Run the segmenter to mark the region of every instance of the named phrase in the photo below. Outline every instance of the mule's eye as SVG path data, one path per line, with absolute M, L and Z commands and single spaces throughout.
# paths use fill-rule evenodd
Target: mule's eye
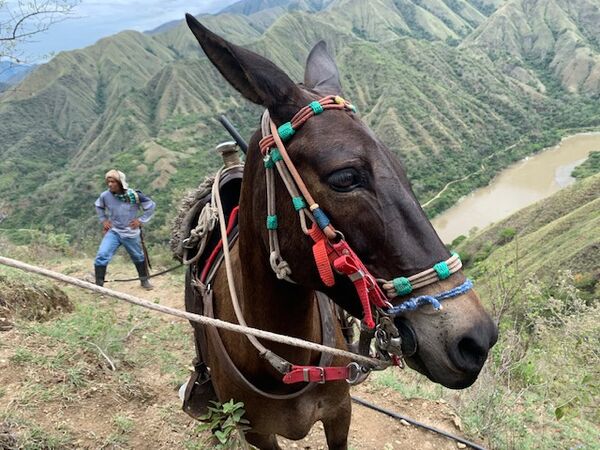
M 353 168 L 346 168 L 334 172 L 330 174 L 327 181 L 331 188 L 337 191 L 342 192 L 348 192 L 362 185 L 361 177 L 358 171 Z

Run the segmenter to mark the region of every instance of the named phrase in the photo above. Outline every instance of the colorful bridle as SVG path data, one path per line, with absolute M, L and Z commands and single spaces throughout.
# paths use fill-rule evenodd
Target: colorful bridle
M 372 306 L 386 315 L 395 315 L 415 309 L 424 304 L 431 304 L 436 310 L 441 308 L 440 301 L 465 293 L 472 287 L 471 281 L 467 280 L 456 288 L 431 296 L 421 296 L 409 299 L 396 306 L 391 305 L 388 300 L 409 294 L 414 290 L 447 278 L 463 266 L 457 254 L 453 254 L 448 260 L 439 262 L 432 268 L 408 277 L 398 277 L 391 281 L 375 279 L 346 241 L 342 233 L 335 229 L 328 217 L 311 195 L 289 156 L 284 143 L 292 138 L 297 130 L 312 117 L 319 115 L 326 110 L 339 110 L 355 113 L 357 108 L 341 97 L 331 95 L 310 103 L 299 111 L 291 120 L 278 127 L 271 121 L 267 110 L 263 116 L 261 127 L 263 136 L 259 143 L 260 150 L 264 158 L 267 192 L 267 215 L 266 226 L 268 230 L 271 266 L 278 278 L 292 282 L 290 267 L 281 255 L 277 233 L 278 225 L 276 206 L 274 170 L 278 171 L 291 197 L 293 206 L 299 215 L 302 231 L 313 239 L 313 256 L 322 282 L 329 287 L 335 284 L 335 272 L 348 277 L 354 285 L 363 309 L 363 323 L 369 329 L 373 329 L 376 325 L 373 319 Z M 306 226 L 310 220 L 311 226 Z

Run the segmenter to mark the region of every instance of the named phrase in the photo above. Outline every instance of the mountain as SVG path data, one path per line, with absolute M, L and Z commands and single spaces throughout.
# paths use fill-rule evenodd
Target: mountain
M 8 85 L 16 84 L 19 82 L 30 72 L 37 66 L 35 65 L 29 65 L 19 64 L 7 61 L 0 61 L 0 83 Z
M 542 90 L 546 89 L 544 77 L 545 72 L 550 73 L 567 92 L 580 92 L 591 95 L 600 95 L 600 2 L 596 0 L 511 0 L 494 12 L 486 22 L 465 39 L 461 46 L 481 49 L 491 56 L 505 72 Z
M 275 9 L 291 11 L 319 11 L 326 8 L 333 0 L 242 0 L 224 8 L 220 13 L 240 14 L 249 16 L 250 15 L 267 10 L 277 10 Z
M 487 169 L 463 185 L 464 190 L 487 182 L 501 167 L 558 139 L 556 128 L 600 125 L 600 106 L 591 99 L 577 95 L 558 96 L 540 91 L 498 69 L 484 50 L 456 44 L 486 25 L 502 2 L 477 0 L 335 0 L 331 2 L 301 2 L 312 10 L 281 10 L 293 2 L 241 2 L 250 14 L 225 13 L 200 17 L 210 29 L 272 59 L 297 80 L 302 80 L 304 62 L 312 45 L 324 38 L 338 61 L 346 96 L 357 104 L 362 117 L 389 146 L 402 156 L 419 198 L 428 199 L 447 182 L 479 169 L 481 157 L 488 157 Z M 85 49 L 62 53 L 38 68 L 15 89 L 0 98 L 0 211 L 7 216 L 3 225 L 10 227 L 53 227 L 80 237 L 96 232 L 91 204 L 101 189 L 103 173 L 114 165 L 126 171 L 136 186 L 153 196 L 161 206 L 153 223 L 156 239 L 167 239 L 169 213 L 182 192 L 196 184 L 220 163 L 212 147 L 228 137 L 215 118 L 225 112 L 246 137 L 255 129 L 260 109 L 241 98 L 209 63 L 186 26 L 182 24 L 151 35 L 128 31 L 104 39 Z M 454 200 L 451 196 L 436 203 L 441 210 Z M 511 152 L 499 151 L 514 146 Z

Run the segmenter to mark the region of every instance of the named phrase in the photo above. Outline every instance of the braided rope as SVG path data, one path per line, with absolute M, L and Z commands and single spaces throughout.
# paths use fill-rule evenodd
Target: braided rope
M 459 271 L 462 267 L 462 263 L 458 254 L 453 253 L 451 257 L 445 261 L 441 261 L 431 268 L 408 277 L 399 277 L 392 280 L 378 279 L 377 281 L 381 284 L 386 296 L 390 299 L 400 296 L 408 295 L 412 291 L 426 286 L 447 278 L 451 275 Z
M 251 336 L 255 339 L 258 338 L 315 351 L 327 353 L 360 362 L 369 367 L 382 368 L 389 364 L 374 358 L 360 355 L 343 350 L 289 336 L 283 335 L 204 316 L 155 303 L 135 296 L 103 287 L 56 272 L 24 263 L 20 261 L 0 256 L 0 264 L 28 272 L 34 273 L 101 294 L 107 295 L 142 307 L 179 318 L 222 329 Z
M 393 316 L 406 312 L 415 310 L 422 306 L 429 304 L 433 306 L 434 309 L 438 310 L 442 309 L 441 301 L 461 295 L 469 291 L 473 286 L 471 279 L 468 279 L 460 285 L 452 289 L 433 295 L 427 295 L 415 297 L 409 299 L 396 306 L 387 309 L 385 312 Z

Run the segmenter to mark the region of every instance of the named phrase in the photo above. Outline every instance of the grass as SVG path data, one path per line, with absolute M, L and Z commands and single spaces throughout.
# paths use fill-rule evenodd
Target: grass
M 64 427 L 57 427 L 54 431 L 50 432 L 29 420 L 25 419 L 19 415 L 14 413 L 4 413 L 0 412 L 0 447 L 4 450 L 61 450 L 65 449 L 76 448 L 72 434 L 70 430 Z
M 0 430 L 6 428 L 10 418 L 10 437 L 16 439 L 15 448 L 39 449 L 78 448 L 85 442 L 92 448 L 121 448 L 130 446 L 133 438 L 138 442 L 151 442 L 151 446 L 164 439 L 163 448 L 172 448 L 179 444 L 180 434 L 189 420 L 179 409 L 176 389 L 189 376 L 189 364 L 194 354 L 189 325 L 183 321 L 172 322 L 143 310 L 96 295 L 67 287 L 62 289 L 73 303 L 73 310 L 43 322 L 14 318 L 14 329 L 0 337 L 0 357 L 6 364 L 0 372 Z M 39 278 L 1 269 L 3 276 L 34 286 L 40 282 Z M 80 261 L 70 259 L 66 269 L 74 273 L 81 271 Z M 84 432 L 78 426 L 84 414 L 92 421 L 82 427 L 97 430 Z M 138 420 L 151 422 L 156 429 L 149 430 L 135 425 Z M 0 448 L 10 448 L 1 439 Z M 121 264 L 116 260 L 115 269 Z
M 464 424 L 466 432 L 476 439 L 484 439 L 492 449 L 557 449 L 570 448 L 595 449 L 600 441 L 600 411 L 596 408 L 600 397 L 600 306 L 597 298 L 577 288 L 575 277 L 567 271 L 557 273 L 551 282 L 532 276 L 525 276 L 518 263 L 507 264 L 493 253 L 489 260 L 497 261 L 485 271 L 477 274 L 476 281 L 485 288 L 478 290 L 500 327 L 500 337 L 476 383 L 469 390 L 453 391 L 429 383 L 422 377 L 409 373 L 398 375 L 389 371 L 373 375 L 374 385 L 390 387 L 408 397 L 446 400 L 454 407 Z

